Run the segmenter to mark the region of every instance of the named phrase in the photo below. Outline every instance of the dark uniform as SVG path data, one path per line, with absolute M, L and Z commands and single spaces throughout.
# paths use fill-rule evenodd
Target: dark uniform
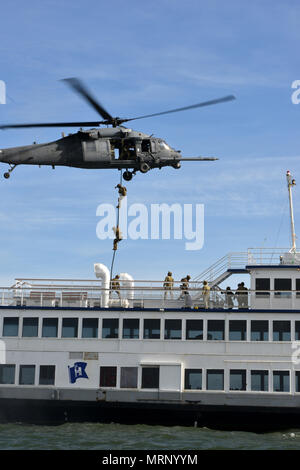
M 121 297 L 120 292 L 119 288 L 120 289 L 119 275 L 116 275 L 111 281 L 111 286 L 112 290 L 114 290 L 120 299 Z

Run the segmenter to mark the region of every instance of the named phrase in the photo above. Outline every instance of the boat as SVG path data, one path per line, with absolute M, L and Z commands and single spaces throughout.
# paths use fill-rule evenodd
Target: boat
M 117 289 L 113 288 L 109 268 L 102 263 L 94 263 L 93 279 L 50 279 L 16 278 L 12 286 L 1 288 L 0 305 L 0 422 L 20 422 L 40 424 L 60 424 L 68 422 L 104 422 L 199 426 L 221 429 L 238 429 L 259 431 L 300 427 L 300 255 L 297 251 L 291 192 L 295 182 L 288 171 L 287 182 L 289 194 L 292 242 L 292 248 L 250 248 L 245 251 L 226 255 L 186 285 L 176 280 L 169 290 L 162 281 L 135 280 L 130 273 L 121 273 Z M 242 285 L 231 293 L 219 286 L 231 276 L 248 276 L 249 288 Z M 204 280 L 210 288 L 208 301 L 203 290 Z

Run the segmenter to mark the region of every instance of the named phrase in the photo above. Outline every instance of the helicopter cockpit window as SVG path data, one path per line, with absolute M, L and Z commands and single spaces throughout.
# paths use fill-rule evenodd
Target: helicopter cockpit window
M 159 145 L 161 150 L 170 150 L 170 147 L 165 143 L 167 142 L 161 141 L 160 140 Z

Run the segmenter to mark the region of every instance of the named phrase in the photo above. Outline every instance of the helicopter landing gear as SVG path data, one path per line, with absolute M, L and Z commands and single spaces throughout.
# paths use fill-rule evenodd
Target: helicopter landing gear
M 181 163 L 179 162 L 175 163 L 177 164 L 171 165 L 174 167 L 172 168 L 179 169 L 181 168 Z
M 145 162 L 141 163 L 140 167 L 140 171 L 143 173 L 145 173 L 149 171 L 150 170 L 150 166 L 146 163 Z
M 127 181 L 130 181 L 131 180 L 133 176 L 133 172 L 127 171 L 126 170 L 123 174 L 123 179 Z
M 14 165 L 10 165 L 10 168 L 7 173 L 6 171 L 3 176 L 4 176 L 5 179 L 9 179 L 10 177 L 10 173 L 14 170 L 17 165 L 16 164 Z

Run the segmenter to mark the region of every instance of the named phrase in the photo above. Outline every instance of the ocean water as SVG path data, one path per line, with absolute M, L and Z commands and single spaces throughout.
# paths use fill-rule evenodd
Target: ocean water
M 74 424 L 67 423 L 59 426 L 46 426 L 15 424 L 0 424 L 0 450 L 87 450 L 91 451 L 116 450 L 188 450 L 209 450 L 300 450 L 300 430 L 290 430 L 259 434 L 248 432 L 211 430 L 206 428 L 183 427 L 177 426 L 173 427 L 138 425 L 102 424 L 86 423 Z

